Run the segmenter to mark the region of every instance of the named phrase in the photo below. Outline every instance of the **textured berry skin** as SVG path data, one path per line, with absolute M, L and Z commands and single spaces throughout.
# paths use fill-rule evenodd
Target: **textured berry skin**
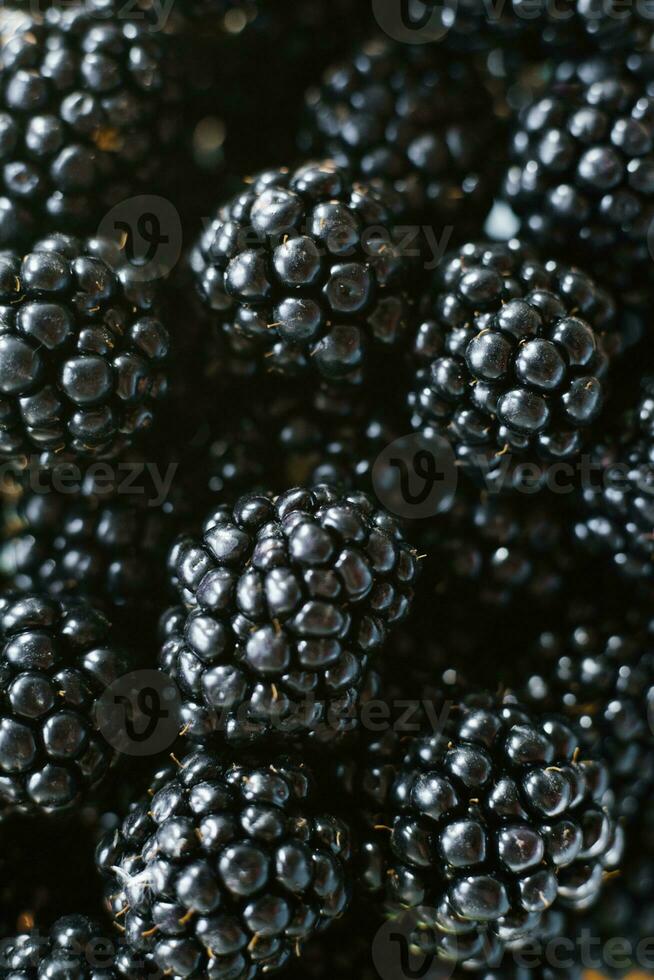
M 38 242 L 32 251 L 24 256 L 11 252 L 0 253 L 0 455 L 9 458 L 29 452 L 58 453 L 87 458 L 111 455 L 151 425 L 155 403 L 165 393 L 166 377 L 163 367 L 169 350 L 169 335 L 159 318 L 155 282 L 144 281 L 140 270 L 134 270 L 114 244 L 102 239 L 84 241 L 59 235 Z
M 0 730 L 0 805 L 5 809 L 57 811 L 75 804 L 85 791 L 98 784 L 107 772 L 115 754 L 95 725 L 95 703 L 105 688 L 125 672 L 124 660 L 110 645 L 110 623 L 84 600 L 64 599 L 60 601 L 34 594 L 23 597 L 5 597 L 0 600 L 0 687 L 1 707 Z
M 625 577 L 650 592 L 654 575 L 654 381 L 645 379 L 634 418 L 622 417 L 619 432 L 610 433 L 593 451 L 594 478 L 582 488 L 580 512 L 575 521 L 574 531 L 577 541 L 592 555 L 610 559 L 613 566 Z
M 260 368 L 292 375 L 309 375 L 341 382 L 359 382 L 373 353 L 397 347 L 406 332 L 407 302 L 405 296 L 410 264 L 395 241 L 393 219 L 385 195 L 368 185 L 357 183 L 331 161 L 307 164 L 292 173 L 285 169 L 261 173 L 242 193 L 220 208 L 191 253 L 191 268 L 201 305 L 220 334 L 234 367 L 246 373 Z
M 608 361 L 604 333 L 611 324 L 615 307 L 608 295 L 580 270 L 536 260 L 525 245 L 515 241 L 503 244 L 469 244 L 447 258 L 424 302 L 414 344 L 417 378 L 409 399 L 416 427 L 429 426 L 450 440 L 460 458 L 477 465 L 503 461 L 500 457 L 566 459 L 575 458 L 583 444 L 583 432 L 599 414 L 605 396 Z
M 602 757 L 609 768 L 617 809 L 621 815 L 632 816 L 654 788 L 654 735 L 650 724 L 654 713 L 654 632 L 644 610 L 629 604 L 626 596 L 622 595 L 623 602 L 607 609 L 607 601 L 571 606 L 562 629 L 553 629 L 542 633 L 524 666 L 536 667 L 524 687 L 524 700 L 535 705 L 539 710 L 557 713 L 578 724 L 585 753 Z
M 639 282 L 649 283 L 651 262 L 648 234 L 654 215 L 654 99 L 648 83 L 614 64 L 599 65 L 595 62 L 579 67 L 578 72 L 564 83 L 557 82 L 520 115 L 512 140 L 513 160 L 505 179 L 505 196 L 522 221 L 521 234 L 538 241 L 539 247 L 570 258 L 616 288 L 631 288 Z
M 456 236 L 465 236 L 480 225 L 491 201 L 494 189 L 492 159 L 498 140 L 499 121 L 494 117 L 492 101 L 476 71 L 464 61 L 445 57 L 441 49 L 435 58 L 433 46 L 404 44 L 378 39 L 363 44 L 349 60 L 331 68 L 325 75 L 321 86 L 309 90 L 306 97 L 308 119 L 303 148 L 315 154 L 327 154 L 362 180 L 385 179 L 401 194 L 402 216 L 423 222 L 444 221 L 453 225 Z
M 3 941 L 0 956 L 0 976 L 5 980 L 41 980 L 45 978 L 69 978 L 78 980 L 160 980 L 162 973 L 147 959 L 135 955 L 112 937 L 108 929 L 82 915 L 69 915 L 59 918 L 48 933 L 24 933 Z
M 350 847 L 348 829 L 339 819 L 312 810 L 312 778 L 305 766 L 280 759 L 273 765 L 226 762 L 211 752 L 199 751 L 184 758 L 177 772 L 166 771 L 157 778 L 150 798 L 134 806 L 120 829 L 102 842 L 97 853 L 98 865 L 109 879 L 110 904 L 116 915 L 128 908 L 117 920 L 125 929 L 125 941 L 137 952 L 151 952 L 162 971 L 184 978 L 223 977 L 252 979 L 283 966 L 309 937 L 325 928 L 346 910 L 349 894 L 348 867 Z
M 26 5 L 31 13 L 3 10 L 0 46 L 0 81 L 3 93 L 0 122 L 0 246 L 14 246 L 17 239 L 26 240 L 45 229 L 93 232 L 108 209 L 157 177 L 165 158 L 165 149 L 176 133 L 173 108 L 179 96 L 171 75 L 166 36 L 150 30 L 144 16 L 130 18 L 118 3 L 113 7 L 102 0 L 85 0 L 77 6 L 55 4 L 42 15 L 38 5 Z
M 186 700 L 183 716 L 189 735 L 198 737 L 219 729 L 230 739 L 240 740 L 295 731 L 312 733 L 324 740 L 336 739 L 351 727 L 371 656 L 381 647 L 390 628 L 404 618 L 410 606 L 417 569 L 416 557 L 392 518 L 363 493 L 342 493 L 324 485 L 311 489 L 293 488 L 275 499 L 261 495 L 242 496 L 233 508 L 219 508 L 205 521 L 201 540 L 181 537 L 171 551 L 169 563 L 173 581 L 189 613 L 175 608 L 164 616 L 161 666 L 178 681 Z
M 472 696 L 454 709 L 442 733 L 411 739 L 379 741 L 355 781 L 362 787 L 376 832 L 364 849 L 368 859 L 367 884 L 383 888 L 386 909 L 395 915 L 408 908 L 417 908 L 425 929 L 425 947 L 454 962 L 475 961 L 497 955 L 539 935 L 545 924 L 545 913 L 553 907 L 578 909 L 590 906 L 600 893 L 605 866 L 619 858 L 620 836 L 613 818 L 604 805 L 609 779 L 601 763 L 579 758 L 579 736 L 562 722 L 529 713 L 509 698 L 499 701 L 489 696 Z

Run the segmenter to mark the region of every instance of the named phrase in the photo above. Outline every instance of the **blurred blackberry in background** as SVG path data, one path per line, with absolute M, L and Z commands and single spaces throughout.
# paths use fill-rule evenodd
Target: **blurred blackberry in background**
M 94 232 L 107 210 L 146 185 L 149 191 L 161 180 L 169 147 L 178 136 L 180 90 L 174 75 L 168 36 L 150 29 L 142 11 L 130 16 L 119 4 L 98 0 L 82 0 L 78 5 L 54 4 L 44 13 L 37 4 L 3 5 L 0 21 L 0 78 L 4 98 L 0 118 L 0 245 L 15 247 L 19 241 L 25 244 L 46 230 Z
M 85 459 L 112 456 L 150 427 L 157 402 L 166 392 L 165 363 L 169 349 L 169 334 L 159 318 L 158 286 L 129 264 L 118 247 L 105 239 L 78 240 L 60 234 L 39 241 L 28 254 L 0 252 L 0 316 L 4 327 L 0 339 L 0 455 L 6 457 L 42 452 L 42 463 L 52 465 L 65 454 Z
M 442 223 L 452 226 L 454 237 L 461 240 L 480 229 L 493 197 L 498 176 L 501 124 L 494 112 L 492 96 L 484 87 L 484 81 L 468 61 L 448 58 L 442 50 L 426 44 L 400 44 L 377 38 L 358 48 L 350 59 L 333 67 L 325 74 L 322 85 L 308 90 L 306 129 L 301 138 L 302 150 L 315 155 L 329 155 L 361 180 L 384 179 L 399 192 L 402 219 L 437 225 L 432 231 L 439 235 Z
M 241 497 L 233 508 L 222 506 L 205 520 L 201 538 L 180 537 L 170 552 L 170 577 L 189 613 L 177 607 L 163 616 L 161 667 L 179 682 L 185 701 L 182 716 L 186 733 L 197 738 L 219 731 L 229 739 L 241 741 L 263 736 L 308 734 L 329 742 L 356 728 L 358 702 L 365 685 L 369 661 L 381 648 L 389 630 L 408 614 L 417 573 L 417 561 L 396 522 L 361 492 L 342 493 L 324 485 L 310 489 L 294 488 L 275 498 L 253 495 Z
M 521 112 L 513 134 L 512 147 L 513 162 L 506 173 L 505 197 L 521 220 L 521 234 L 534 239 L 541 248 L 579 264 L 594 273 L 601 282 L 620 290 L 630 291 L 649 282 L 652 262 L 650 228 L 654 215 L 654 99 L 649 78 L 643 79 L 615 61 L 582 63 L 564 82 L 555 81 L 542 97 Z
M 619 592 L 617 598 L 603 595 L 600 601 L 570 603 L 563 623 L 542 633 L 531 650 L 527 649 L 520 668 L 527 679 L 524 685 L 524 699 L 542 711 L 559 714 L 577 725 L 585 752 L 601 758 L 608 767 L 618 812 L 632 817 L 652 792 L 654 784 L 654 626 L 645 610 Z
M 581 504 L 574 525 L 575 538 L 592 555 L 610 559 L 614 567 L 629 580 L 644 587 L 650 595 L 654 571 L 654 381 L 646 377 L 642 383 L 640 399 L 633 417 L 621 414 L 617 428 L 598 444 L 591 456 L 592 470 L 591 479 L 582 487 Z
M 17 809 L 51 812 L 72 806 L 104 777 L 116 755 L 97 727 L 96 713 L 97 701 L 107 687 L 126 671 L 126 663 L 111 645 L 111 629 L 109 621 L 82 599 L 53 599 L 34 594 L 21 597 L 4 596 L 0 601 L 0 697 L 2 704 L 0 724 L 0 807 L 6 812 Z
M 125 928 L 125 941 L 136 952 L 151 952 L 162 971 L 184 976 L 219 974 L 254 978 L 285 965 L 309 937 L 321 931 L 344 912 L 348 904 L 350 843 L 346 824 L 315 809 L 312 775 L 306 766 L 279 758 L 271 765 L 244 760 L 234 763 L 204 750 L 186 756 L 177 769 L 170 768 L 156 776 L 150 797 L 135 805 L 118 832 L 109 835 L 98 848 L 97 864 L 108 880 L 108 899 L 119 924 Z
M 345 171 L 328 161 L 307 164 L 292 172 L 285 169 L 261 174 L 240 194 L 220 209 L 192 251 L 190 262 L 200 303 L 208 324 L 219 331 L 227 352 L 211 351 L 208 332 L 203 343 L 211 372 L 213 358 L 233 358 L 244 374 L 264 370 L 355 384 L 371 373 L 377 357 L 399 347 L 407 331 L 409 260 L 401 254 L 395 235 L 392 214 L 384 198 L 369 186 L 352 182 Z
M 583 448 L 585 432 L 601 411 L 607 388 L 608 354 L 614 345 L 614 338 L 605 336 L 613 323 L 614 305 L 608 294 L 583 272 L 551 261 L 541 263 L 524 244 L 513 242 L 490 244 L 470 244 L 448 257 L 423 301 L 414 348 L 416 378 L 409 400 L 416 429 L 427 425 L 451 441 L 461 461 L 475 468 L 501 468 L 507 453 L 511 459 L 573 459 Z
M 365 845 L 368 885 L 380 889 L 387 912 L 398 916 L 403 909 L 417 909 L 415 940 L 422 949 L 452 962 L 482 963 L 539 935 L 546 924 L 546 913 L 552 908 L 587 909 L 599 896 L 606 865 L 612 865 L 619 855 L 620 837 L 613 817 L 604 805 L 609 779 L 601 763 L 580 758 L 580 736 L 574 729 L 540 714 L 532 715 L 506 697 L 472 696 L 451 711 L 444 728 L 426 737 L 384 740 L 370 747 L 355 781 L 375 832 Z

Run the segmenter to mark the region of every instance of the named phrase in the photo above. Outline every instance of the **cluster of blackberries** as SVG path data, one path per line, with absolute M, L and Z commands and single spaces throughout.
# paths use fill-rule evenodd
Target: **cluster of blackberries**
M 644 7 L 576 0 L 548 3 L 418 0 L 396 5 L 343 0 L 194 0 L 172 5 L 114 0 L 7 0 L 0 19 L 0 980 L 256 980 L 269 974 L 314 980 L 427 976 L 432 980 L 581 980 L 589 969 L 611 977 L 654 970 L 654 815 L 654 374 L 651 318 L 654 251 L 654 23 Z

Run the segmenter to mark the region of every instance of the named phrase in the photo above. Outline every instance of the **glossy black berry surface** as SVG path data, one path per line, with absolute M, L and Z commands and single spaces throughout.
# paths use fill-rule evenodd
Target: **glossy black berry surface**
M 409 399 L 416 427 L 429 426 L 450 440 L 460 458 L 475 465 L 501 463 L 502 457 L 570 459 L 579 454 L 584 442 L 584 432 L 600 414 L 607 389 L 608 362 L 606 332 L 611 327 L 614 305 L 608 294 L 578 269 L 536 259 L 526 246 L 514 241 L 503 244 L 471 244 L 448 257 L 424 300 L 414 341 L 415 385 Z
M 111 455 L 150 427 L 156 403 L 167 389 L 164 366 L 169 350 L 169 335 L 159 316 L 156 283 L 128 264 L 117 246 L 101 238 L 85 241 L 56 234 L 37 243 L 30 253 L 0 252 L 0 453 L 5 459 L 32 453 L 59 454 L 67 452 L 76 457 L 89 458 Z
M 648 280 L 652 261 L 648 236 L 654 213 L 654 100 L 649 81 L 612 62 L 602 66 L 582 64 L 571 78 L 555 84 L 521 113 L 512 138 L 513 162 L 507 172 L 504 191 L 507 199 L 521 220 L 521 234 L 536 240 L 541 248 L 566 257 L 601 277 L 602 281 L 625 290 Z
M 399 248 L 386 195 L 354 180 L 332 161 L 306 164 L 297 170 L 268 171 L 253 179 L 244 191 L 220 208 L 191 253 L 190 263 L 201 306 L 242 371 L 266 370 L 343 382 L 360 382 L 371 356 L 398 346 L 407 331 L 408 260 Z
M 146 15 L 122 10 L 101 0 L 85 0 L 77 5 L 16 5 L 17 9 L 3 8 L 0 47 L 0 79 L 3 95 L 0 122 L 0 245 L 13 247 L 18 239 L 26 241 L 45 230 L 94 232 L 107 211 L 139 188 L 152 185 L 164 170 L 165 147 L 171 144 L 179 125 L 177 83 L 172 75 L 167 36 L 150 29 Z
M 480 226 L 492 198 L 494 183 L 493 153 L 497 154 L 499 121 L 494 115 L 492 98 L 469 61 L 447 57 L 442 50 L 430 45 L 400 44 L 378 38 L 361 46 L 350 59 L 326 71 L 322 86 L 311 89 L 306 95 L 307 115 L 304 150 L 327 154 L 362 180 L 385 180 L 399 192 L 401 216 L 424 223 L 449 222 L 459 239 Z
M 134 806 L 121 828 L 102 842 L 97 853 L 98 865 L 108 879 L 109 902 L 134 951 L 150 952 L 163 972 L 186 978 L 229 976 L 237 980 L 265 975 L 287 963 L 313 934 L 325 928 L 346 910 L 349 897 L 349 836 L 346 826 L 336 818 L 316 811 L 312 803 L 312 777 L 306 766 L 279 759 L 276 764 L 234 763 L 202 749 L 183 758 L 178 770 L 160 773 L 147 800 Z
M 171 609 L 162 619 L 163 646 L 159 663 L 180 683 L 185 702 L 183 713 L 187 733 L 196 738 L 218 731 L 234 741 L 296 732 L 313 734 L 327 741 L 340 737 L 356 723 L 357 705 L 371 659 L 380 651 L 389 630 L 408 614 L 417 572 L 417 559 L 395 520 L 363 493 L 342 493 L 324 485 L 309 489 L 295 488 L 276 498 L 253 495 L 240 498 L 233 508 L 220 508 L 205 521 L 201 538 L 180 537 L 170 552 L 169 564 L 172 580 L 186 608 Z
M 615 820 L 605 805 L 609 777 L 603 765 L 580 754 L 580 735 L 561 721 L 529 713 L 507 697 L 500 700 L 470 697 L 454 708 L 445 728 L 438 734 L 391 743 L 378 741 L 358 779 L 376 830 L 366 850 L 369 861 L 369 884 L 380 888 L 387 910 L 398 916 L 404 908 L 418 909 L 427 947 L 453 962 L 477 961 L 538 935 L 544 926 L 544 916 L 553 907 L 580 909 L 593 904 L 600 894 L 605 867 L 619 857 L 620 837 Z
M 57 811 L 76 804 L 83 794 L 103 779 L 116 754 L 98 729 L 95 712 L 98 697 L 127 670 L 123 658 L 111 645 L 110 623 L 83 600 L 67 599 L 57 600 L 36 594 L 20 597 L 4 597 L 0 602 L 0 683 L 1 707 L 0 730 L 0 803 L 3 809 Z

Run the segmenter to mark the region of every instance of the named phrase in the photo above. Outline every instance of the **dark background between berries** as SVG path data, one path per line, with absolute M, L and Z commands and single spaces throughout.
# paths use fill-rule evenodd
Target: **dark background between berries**
M 496 9 L 480 0 L 175 0 L 164 23 L 155 0 L 6 0 L 0 20 L 0 980 L 251 980 L 271 974 L 296 980 L 403 980 L 430 965 L 429 980 L 555 980 L 654 975 L 654 954 L 637 946 L 654 937 L 654 276 L 654 20 L 637 5 L 570 0 L 556 6 L 511 0 Z M 144 752 L 117 750 L 106 703 L 173 681 L 175 725 L 159 726 Z M 433 508 L 420 508 L 418 447 L 435 446 L 445 474 Z M 548 942 L 563 938 L 579 944 L 585 932 L 598 940 L 596 959 L 551 963 Z M 546 478 L 559 463 L 571 468 L 566 493 Z M 617 964 L 606 950 L 617 937 L 633 950 Z M 399 962 L 392 931 L 404 931 L 410 963 Z M 142 218 L 140 258 L 131 248 Z

